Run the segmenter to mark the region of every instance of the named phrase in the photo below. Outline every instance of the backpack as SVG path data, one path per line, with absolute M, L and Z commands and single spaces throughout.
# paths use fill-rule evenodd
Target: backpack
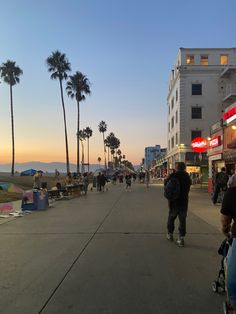
M 221 172 L 218 174 L 217 183 L 220 184 L 221 187 L 223 187 L 227 186 L 228 179 L 228 175 L 226 173 L 222 172 Z
M 178 179 L 174 177 L 171 177 L 165 186 L 164 189 L 164 197 L 168 199 L 169 201 L 173 201 L 179 198 L 180 194 L 180 184 Z

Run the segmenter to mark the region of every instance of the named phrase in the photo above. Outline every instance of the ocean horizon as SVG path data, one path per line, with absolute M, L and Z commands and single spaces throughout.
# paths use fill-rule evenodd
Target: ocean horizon
M 66 173 L 66 163 L 60 162 L 52 162 L 48 163 L 37 161 L 29 161 L 31 162 L 15 163 L 15 173 L 19 173 L 26 170 L 30 169 L 41 170 L 46 173 L 53 174 L 54 174 L 56 169 L 61 173 Z M 6 174 L 11 173 L 11 163 L 4 163 L 0 164 L 0 173 Z M 103 167 L 103 165 L 95 164 L 90 164 L 89 169 L 89 171 L 93 172 L 97 169 Z M 76 164 L 74 164 L 70 163 L 70 172 L 73 172 L 72 173 L 77 171 L 77 167 Z M 88 166 L 85 166 L 85 171 L 87 171 Z M 80 170 L 81 168 L 81 163 L 80 165 Z

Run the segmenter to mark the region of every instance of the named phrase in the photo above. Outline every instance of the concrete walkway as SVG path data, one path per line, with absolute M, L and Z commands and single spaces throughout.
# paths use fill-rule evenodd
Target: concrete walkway
M 219 207 L 211 205 L 209 195 L 200 189 L 192 188 L 190 198 L 190 210 L 188 216 L 188 234 L 186 238 L 186 247 L 182 249 L 166 240 L 167 203 L 163 196 L 163 187 L 154 184 L 148 189 L 142 184 L 134 184 L 131 192 L 125 191 L 124 186 L 117 184 L 104 193 L 90 190 L 86 197 L 56 202 L 54 207 L 44 211 L 40 211 L 0 224 L 1 243 L 0 274 L 0 293 L 1 314 L 67 313 L 98 314 L 102 313 L 133 314 L 212 314 L 222 313 L 223 296 L 215 295 L 211 290 L 211 282 L 216 278 L 220 265 L 220 258 L 217 254 L 217 249 L 223 238 L 219 223 Z

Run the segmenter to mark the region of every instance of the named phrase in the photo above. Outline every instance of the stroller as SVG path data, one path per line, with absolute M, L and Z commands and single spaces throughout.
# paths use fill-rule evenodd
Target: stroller
M 218 273 L 218 276 L 216 280 L 212 282 L 212 288 L 213 292 L 218 293 L 222 293 L 227 292 L 226 289 L 226 279 L 227 281 L 226 274 L 226 257 L 229 249 L 232 244 L 232 238 L 228 238 L 224 239 L 220 246 L 218 250 L 218 254 L 222 256 L 220 269 Z M 223 309 L 225 314 L 227 314 L 234 313 L 231 305 L 229 301 L 228 294 L 227 296 L 227 301 L 224 302 Z

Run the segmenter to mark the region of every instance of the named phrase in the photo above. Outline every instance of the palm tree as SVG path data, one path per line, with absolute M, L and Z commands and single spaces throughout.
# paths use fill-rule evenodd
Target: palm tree
M 99 165 L 99 167 L 100 169 L 101 157 L 98 157 L 98 160 L 97 158 Z
M 92 136 L 93 132 L 91 128 L 90 127 L 86 127 L 84 131 L 85 131 L 85 135 L 88 140 L 88 173 L 89 171 L 89 138 Z
M 7 60 L 6 63 L 2 63 L 2 64 L 0 68 L 1 77 L 2 77 L 4 82 L 8 84 L 9 84 L 10 90 L 10 98 L 11 118 L 12 139 L 12 160 L 11 175 L 14 176 L 15 155 L 15 147 L 14 128 L 14 124 L 13 103 L 13 98 L 12 87 L 18 83 L 20 82 L 19 76 L 23 74 L 23 72 L 20 68 L 20 67 L 16 65 L 14 61 Z
M 81 172 L 84 173 L 84 143 L 83 143 L 86 138 L 86 133 L 84 129 L 83 130 L 79 130 L 78 135 L 79 140 L 81 141 L 82 151 L 82 156 L 81 160 L 82 166 Z
M 106 168 L 107 170 L 106 156 L 106 152 L 105 143 L 104 134 L 107 130 L 107 125 L 105 121 L 101 121 L 99 124 L 98 129 L 99 127 L 99 132 L 103 134 L 103 138 L 104 152 L 105 170 Z
M 122 156 L 121 158 L 122 153 L 120 149 L 117 150 L 117 155 L 119 156 L 118 158 L 119 166 L 122 158 Z
M 70 173 L 69 160 L 68 139 L 67 134 L 67 130 L 66 117 L 64 101 L 62 83 L 62 81 L 67 79 L 67 73 L 72 70 L 71 69 L 70 64 L 64 53 L 63 55 L 60 51 L 56 50 L 46 59 L 46 61 L 48 68 L 48 72 L 52 73 L 51 75 L 51 79 L 57 79 L 59 80 L 60 88 L 61 99 L 63 112 L 64 124 L 65 141 L 66 149 L 66 161 L 67 173 Z
M 67 82 L 67 86 L 66 88 L 68 96 L 72 98 L 73 99 L 75 98 L 77 102 L 77 172 L 79 172 L 79 165 L 80 163 L 79 158 L 80 154 L 79 145 L 79 140 L 80 120 L 80 102 L 86 99 L 85 95 L 89 95 L 91 94 L 90 87 L 90 83 L 87 77 L 80 72 L 78 70 L 73 76 L 69 76 L 69 81 Z
M 109 156 L 110 158 L 109 154 L 110 146 L 109 142 L 109 138 L 108 137 L 104 139 L 104 143 L 107 148 L 107 164 L 109 168 L 109 158 L 110 160 Z

